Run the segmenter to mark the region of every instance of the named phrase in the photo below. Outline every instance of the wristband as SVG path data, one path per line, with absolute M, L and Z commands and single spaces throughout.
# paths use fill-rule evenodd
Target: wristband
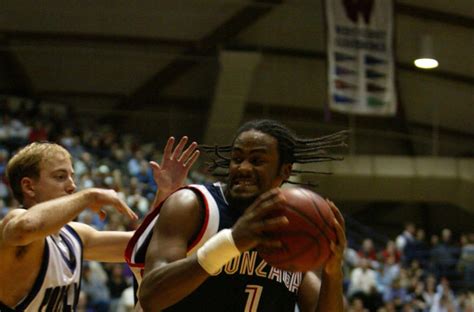
M 238 249 L 235 245 L 232 235 L 232 229 L 225 229 L 220 231 L 212 237 L 202 246 L 197 250 L 197 258 L 198 262 L 205 271 L 211 275 L 218 273 L 219 269 L 232 259 L 240 255 L 240 251 Z

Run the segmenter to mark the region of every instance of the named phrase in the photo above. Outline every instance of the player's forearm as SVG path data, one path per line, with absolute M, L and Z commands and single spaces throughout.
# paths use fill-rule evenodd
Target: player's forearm
M 61 227 L 71 221 L 94 200 L 95 194 L 93 190 L 85 190 L 80 192 L 37 204 L 31 207 L 24 213 L 13 218 L 5 227 L 3 232 L 4 236 L 4 240 L 13 245 L 27 245 L 35 240 L 43 238 L 59 231 Z
M 329 276 L 323 270 L 322 275 L 322 280 L 318 303 L 316 311 L 321 312 L 327 311 L 342 312 L 344 311 L 343 298 L 343 274 L 341 269 L 340 273 Z
M 163 267 L 153 269 L 146 273 L 139 289 L 139 301 L 144 311 L 159 311 L 175 304 L 190 294 L 202 284 L 209 276 L 207 272 L 203 270 L 197 261 L 195 256 L 190 257 L 178 260 L 172 263 L 167 264 Z

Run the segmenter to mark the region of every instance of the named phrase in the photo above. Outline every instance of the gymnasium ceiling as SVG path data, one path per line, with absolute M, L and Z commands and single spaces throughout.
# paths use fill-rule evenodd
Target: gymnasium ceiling
M 0 93 L 27 97 L 75 106 L 79 110 L 106 110 L 119 117 L 132 117 L 137 111 L 154 118 L 136 125 L 136 129 L 146 132 L 153 120 L 163 136 L 187 134 L 199 140 L 204 136 L 219 74 L 219 51 L 236 51 L 257 52 L 262 55 L 246 100 L 243 119 L 266 116 L 281 119 L 304 135 L 353 128 L 351 152 L 366 154 L 438 155 L 445 156 L 474 156 L 474 2 L 470 0 L 395 0 L 396 71 L 400 109 L 395 117 L 350 117 L 334 112 L 328 122 L 323 111 L 327 100 L 325 28 L 322 0 L 267 0 L 99 1 L 44 1 L 2 0 L 0 4 Z M 431 34 L 434 42 L 434 52 L 441 65 L 431 72 L 417 69 L 411 63 L 419 51 L 418 43 L 423 34 Z

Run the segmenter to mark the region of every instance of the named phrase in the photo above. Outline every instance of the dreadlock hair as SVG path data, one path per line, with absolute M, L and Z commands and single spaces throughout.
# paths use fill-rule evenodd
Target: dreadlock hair
M 213 175 L 222 177 L 228 175 L 227 171 L 230 163 L 230 155 L 236 138 L 242 133 L 251 130 L 255 130 L 264 133 L 273 137 L 277 140 L 279 156 L 279 165 L 287 163 L 298 163 L 300 164 L 322 162 L 336 160 L 342 160 L 342 157 L 337 157 L 327 153 L 327 149 L 346 146 L 345 141 L 348 135 L 348 131 L 344 130 L 325 136 L 314 138 L 300 138 L 294 132 L 284 125 L 277 121 L 268 119 L 256 119 L 248 122 L 242 125 L 238 130 L 233 140 L 231 145 L 214 146 L 208 145 L 200 145 L 199 149 L 211 157 L 211 161 L 207 163 L 208 169 Z M 319 174 L 331 174 L 327 172 L 303 171 L 293 170 L 292 175 L 304 173 Z M 300 184 L 300 183 L 289 181 L 284 181 L 293 184 Z

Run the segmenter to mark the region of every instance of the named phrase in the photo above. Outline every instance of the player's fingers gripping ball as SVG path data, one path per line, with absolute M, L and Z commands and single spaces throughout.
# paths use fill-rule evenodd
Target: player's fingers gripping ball
M 265 234 L 281 242 L 281 248 L 269 248 L 262 245 L 258 246 L 257 250 L 260 256 L 268 263 L 273 266 L 289 271 L 294 271 L 303 272 L 315 269 L 320 267 L 327 261 L 331 254 L 330 241 L 337 242 L 337 235 L 334 226 L 334 215 L 328 203 L 319 195 L 309 190 L 299 187 L 282 189 L 282 193 L 286 199 L 284 206 L 278 213 L 287 217 L 289 221 L 288 225 L 277 231 L 268 232 Z

